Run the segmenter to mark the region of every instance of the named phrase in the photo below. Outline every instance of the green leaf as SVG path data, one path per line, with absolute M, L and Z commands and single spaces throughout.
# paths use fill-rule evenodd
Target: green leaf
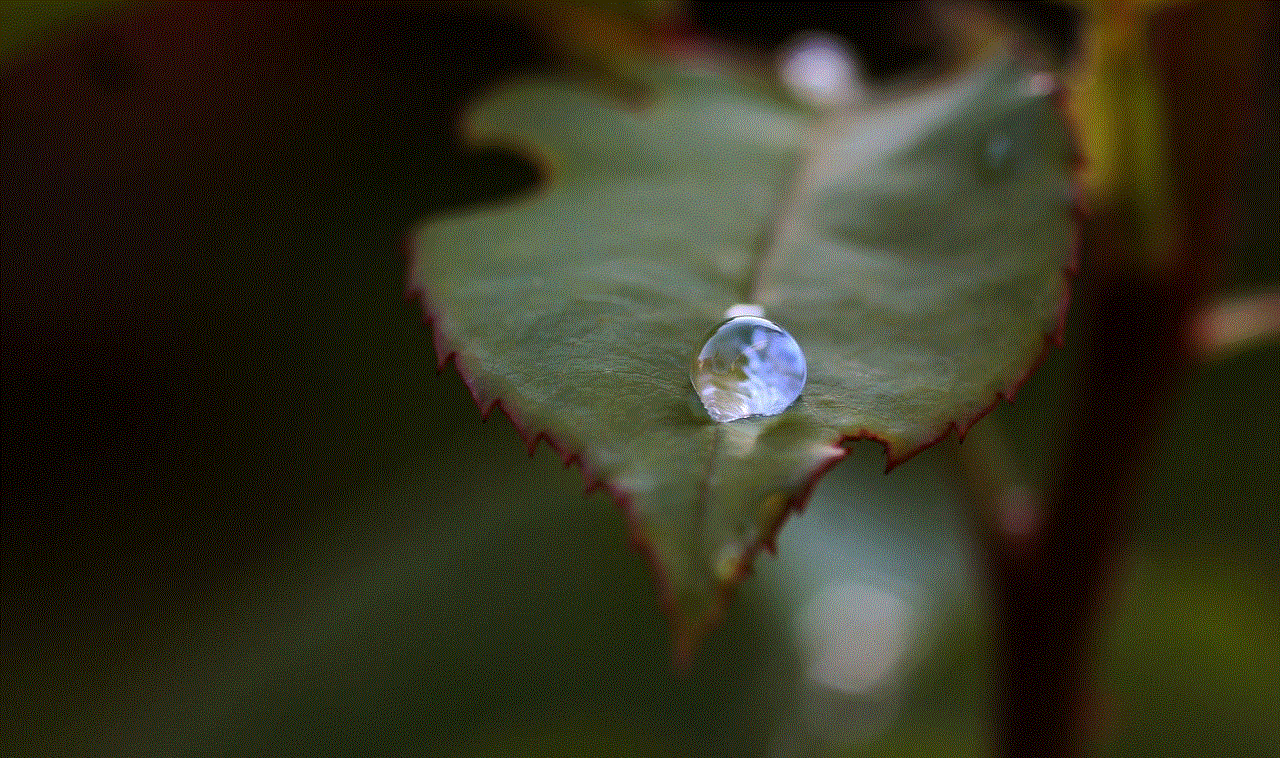
M 33 46 L 64 31 L 67 27 L 96 20 L 127 5 L 119 0 L 49 0 L 41 2 L 6 2 L 0 5 L 0 66 L 9 66 Z
M 844 455 L 843 441 L 870 437 L 884 442 L 891 467 L 956 428 L 962 432 L 1002 396 L 1010 397 L 1060 329 L 1074 240 L 1066 135 L 1050 97 L 1008 54 L 999 53 L 932 91 L 822 121 L 763 85 L 701 70 L 656 67 L 640 76 L 648 95 L 639 109 L 582 83 L 534 78 L 509 85 L 480 104 L 465 121 L 474 142 L 514 146 L 544 167 L 545 180 L 536 192 L 507 203 L 429 222 L 412 239 L 410 282 L 435 326 L 440 363 L 452 356 L 483 411 L 500 406 L 532 444 L 543 438 L 615 494 L 659 573 L 681 654 L 722 614 L 727 595 L 790 509 L 799 507 L 820 473 Z M 798 402 L 778 416 L 720 424 L 710 421 L 689 384 L 689 364 L 728 306 L 755 302 L 798 340 L 808 359 L 809 381 Z

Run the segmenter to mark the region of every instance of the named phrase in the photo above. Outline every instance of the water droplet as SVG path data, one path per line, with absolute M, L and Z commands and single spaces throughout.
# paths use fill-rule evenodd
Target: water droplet
M 700 400 L 710 416 L 720 423 L 758 415 L 777 415 L 798 399 L 806 381 L 806 362 L 799 345 L 786 331 L 767 319 L 755 316 L 738 316 L 725 321 L 713 333 L 703 347 L 692 369 L 691 380 Z
M 987 138 L 984 146 L 982 158 L 985 166 L 991 172 L 998 173 L 1009 163 L 1012 146 L 1012 139 L 1007 133 L 999 132 Z
M 1046 122 L 1045 95 L 1032 95 L 1010 107 L 1009 111 L 989 125 L 976 141 L 974 158 L 979 176 L 988 180 L 1003 180 L 1019 174 L 1042 159 L 1050 140 Z M 1025 88 L 1038 90 L 1054 86 L 1052 80 L 1039 79 L 1033 74 Z
M 831 108 L 844 107 L 860 101 L 863 97 L 860 67 L 847 45 L 837 37 L 823 33 L 809 33 L 788 44 L 780 56 L 779 76 L 795 97 L 819 108 Z

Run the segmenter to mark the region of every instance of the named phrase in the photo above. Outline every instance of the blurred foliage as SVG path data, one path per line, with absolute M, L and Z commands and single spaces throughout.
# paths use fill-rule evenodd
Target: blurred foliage
M 663 29 L 680 18 L 679 3 L 672 0 L 635 0 L 588 2 L 527 2 L 520 0 L 501 0 L 497 2 L 482 3 L 522 15 L 530 19 L 560 54 L 584 66 L 615 72 L 625 72 L 639 59 L 657 53 Z
M 1136 259 L 1108 264 L 1157 270 L 1177 232 L 1168 169 L 1169 153 L 1163 101 L 1150 59 L 1147 36 L 1148 18 L 1158 4 L 1148 2 L 1107 2 L 1086 4 L 1082 60 L 1070 85 L 1072 111 L 1078 126 L 1081 151 L 1085 157 L 1081 180 L 1092 209 L 1119 209 L 1133 218 L 1135 237 L 1122 247 Z
M 3 0 L 0 4 L 0 66 L 8 64 L 17 58 L 26 50 L 61 33 L 68 33 L 77 26 L 99 20 L 125 5 L 121 0 L 65 0 L 60 2 L 21 0 Z
M 796 678 L 804 670 L 781 587 L 820 582 L 803 544 L 845 544 L 854 580 L 887 571 L 882 556 L 941 555 L 926 595 L 935 611 L 892 717 L 845 755 L 953 755 L 983 751 L 988 645 L 959 513 L 934 450 L 882 477 L 877 446 L 861 442 L 789 528 L 687 675 L 670 672 L 666 631 L 643 559 L 624 549 L 624 520 L 603 495 L 574 499 L 581 480 L 545 450 L 526 460 L 505 421 L 482 423 L 456 375 L 436 375 L 428 332 L 402 294 L 404 263 L 395 251 L 422 215 L 492 198 L 533 181 L 531 167 L 495 152 L 464 152 L 452 138 L 452 114 L 481 87 L 547 58 L 526 27 L 435 8 L 227 4 L 205 16 L 162 5 L 84 29 L 74 41 L 33 48 L 3 74 L 0 227 L 3 250 L 3 569 L 0 573 L 5 707 L 0 753 L 11 755 L 171 754 L 339 754 L 704 756 L 760 754 L 788 729 Z M 1188 379 L 1139 500 L 1138 547 L 1120 593 L 1100 672 L 1110 695 L 1099 713 L 1103 754 L 1256 756 L 1280 753 L 1275 664 L 1280 472 L 1275 468 L 1280 351 L 1274 343 L 1199 368 Z M 1276 53 L 1269 45 L 1258 145 L 1248 165 L 1241 237 L 1225 285 L 1242 289 L 1278 279 Z M 1005 428 L 1030 473 L 1044 472 L 1075 350 L 1072 341 L 987 422 Z M 104 78 L 103 57 L 128 63 Z

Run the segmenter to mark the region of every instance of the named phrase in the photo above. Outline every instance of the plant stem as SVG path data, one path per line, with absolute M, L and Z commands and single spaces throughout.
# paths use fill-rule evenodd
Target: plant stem
M 974 509 L 974 522 L 979 531 L 978 538 L 983 541 L 998 541 L 1010 547 L 1034 535 L 1038 528 L 1040 509 L 1038 495 L 1029 489 L 997 421 L 990 418 L 968 430 L 963 443 L 955 442 L 950 448 L 955 465 Z
M 1180 374 L 1188 363 L 1178 327 L 1191 311 L 1189 288 L 1171 289 L 1136 278 L 1111 282 L 1097 292 L 1084 339 L 1087 343 L 1078 383 L 1071 431 L 1044 504 L 1043 525 L 1029 544 L 1012 545 L 1008 539 L 990 542 L 989 558 L 1002 663 L 997 732 L 1001 737 L 1000 753 L 1009 756 L 1068 756 L 1081 754 L 1092 730 L 1090 679 L 1100 611 L 1130 534 L 1131 493 Z
M 1227 219 L 1259 68 L 1257 55 L 1271 9 L 1246 3 L 1177 6 L 1154 16 L 1148 39 L 1168 115 L 1168 157 L 1175 197 L 1176 237 L 1166 250 L 1136 250 L 1146 238 L 1141 208 L 1117 197 L 1086 225 L 1083 253 L 1093 280 L 1084 297 L 1083 355 L 1075 382 L 1066 438 L 1045 494 L 1042 526 L 1026 541 L 998 535 L 983 541 L 995 608 L 996 643 L 1001 657 L 997 694 L 997 753 L 1006 756 L 1078 756 L 1086 751 L 1097 730 L 1098 703 L 1091 682 L 1104 604 L 1131 537 L 1133 499 L 1150 446 L 1161 425 L 1180 378 L 1194 357 L 1187 339 L 1194 314 L 1214 281 L 1228 237 Z

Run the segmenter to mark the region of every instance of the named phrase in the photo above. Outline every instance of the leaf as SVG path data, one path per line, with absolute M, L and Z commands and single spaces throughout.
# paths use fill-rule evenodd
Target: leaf
M 1082 151 L 1088 156 L 1087 170 L 1081 172 L 1081 182 L 1093 208 L 1123 208 L 1138 221 L 1125 231 L 1136 237 L 1119 246 L 1134 258 L 1125 262 L 1141 269 L 1158 269 L 1164 264 L 1176 232 L 1175 206 L 1168 166 L 1168 125 L 1158 77 L 1152 65 L 1146 31 L 1150 16 L 1163 2 L 1123 2 L 1088 6 L 1085 27 L 1085 55 L 1071 85 L 1073 120 L 1080 125 L 1079 136 Z
M 674 23 L 679 11 L 678 3 L 667 0 L 634 0 L 583 2 L 545 2 L 531 3 L 518 0 L 480 2 L 480 6 L 495 6 L 508 14 L 516 14 L 533 22 L 558 52 L 590 68 L 613 72 L 626 71 L 634 60 L 651 55 L 659 46 L 659 31 L 665 26 Z
M 706 71 L 656 67 L 641 75 L 649 100 L 638 110 L 584 84 L 545 78 L 513 83 L 482 102 L 465 121 L 474 142 L 514 146 L 542 165 L 546 180 L 536 192 L 515 201 L 429 222 L 412 239 L 410 280 L 435 328 L 440 365 L 451 355 L 484 413 L 500 406 L 533 445 L 546 438 L 568 462 L 579 461 L 590 486 L 600 481 L 616 496 L 659 575 L 681 656 L 722 612 L 728 593 L 792 508 L 799 508 L 820 473 L 844 455 L 843 441 L 870 437 L 885 443 L 890 468 L 955 428 L 962 432 L 1003 396 L 1010 398 L 1061 328 L 1074 235 L 1066 137 L 1049 94 L 1006 53 L 999 53 L 936 90 L 825 123 L 761 85 Z M 727 307 L 755 301 L 798 340 L 808 359 L 809 381 L 798 402 L 778 416 L 717 424 L 709 419 L 689 385 L 689 364 Z
M 74 25 L 95 21 L 127 4 L 117 0 L 92 0 L 88 2 L 46 2 L 4 3 L 0 8 L 0 66 L 9 66 L 21 57 L 30 48 Z

